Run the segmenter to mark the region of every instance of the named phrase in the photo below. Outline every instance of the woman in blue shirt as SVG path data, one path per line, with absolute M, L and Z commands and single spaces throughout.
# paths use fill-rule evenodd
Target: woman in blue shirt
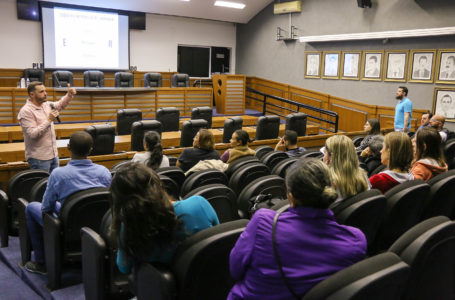
M 164 263 L 169 264 L 178 245 L 185 238 L 203 229 L 219 224 L 215 211 L 205 198 L 199 196 L 195 196 L 173 203 L 171 199 L 166 192 L 158 176 L 154 171 L 139 163 L 130 163 L 118 170 L 113 178 L 111 186 L 111 208 L 113 219 L 111 228 L 113 237 L 119 240 L 119 248 L 117 256 L 117 265 L 122 273 L 129 273 L 134 262 L 143 261 Z

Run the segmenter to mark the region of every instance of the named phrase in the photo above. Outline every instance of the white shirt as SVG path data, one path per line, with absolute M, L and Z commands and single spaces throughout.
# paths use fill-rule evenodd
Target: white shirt
M 136 153 L 133 158 L 132 161 L 132 162 L 136 162 L 141 163 L 146 165 L 147 164 L 151 154 L 148 150 L 147 152 L 140 153 Z M 163 154 L 163 158 L 159 168 L 168 167 L 169 167 L 169 160 L 167 156 Z

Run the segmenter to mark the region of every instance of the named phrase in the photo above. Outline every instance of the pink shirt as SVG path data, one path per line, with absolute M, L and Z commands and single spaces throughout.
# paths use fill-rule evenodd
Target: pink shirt
M 32 158 L 42 160 L 49 160 L 58 156 L 56 137 L 53 122 L 48 121 L 48 116 L 51 111 L 51 108 L 49 102 L 44 102 L 40 107 L 33 104 L 30 99 L 27 99 L 26 103 L 19 112 L 17 118 L 22 128 L 25 146 L 25 158 L 27 159 Z M 58 101 L 54 103 L 54 107 L 59 111 L 64 109 L 72 98 L 72 95 L 67 94 Z

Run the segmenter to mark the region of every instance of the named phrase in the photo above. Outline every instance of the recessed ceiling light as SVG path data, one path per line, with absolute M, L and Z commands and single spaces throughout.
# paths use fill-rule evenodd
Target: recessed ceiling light
M 190 2 L 190 0 L 180 0 L 178 1 L 185 2 Z
M 234 2 L 222 1 L 217 1 L 213 4 L 216 6 L 226 7 L 239 9 L 243 9 L 245 6 L 245 4 L 241 3 Z

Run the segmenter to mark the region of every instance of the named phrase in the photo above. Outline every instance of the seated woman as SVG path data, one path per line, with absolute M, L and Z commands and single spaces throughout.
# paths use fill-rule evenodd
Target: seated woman
M 371 139 L 373 137 L 381 134 L 380 127 L 380 123 L 378 119 L 368 119 L 364 126 L 364 130 L 367 134 L 367 135 L 362 141 L 360 145 L 356 149 L 357 151 L 361 151 L 367 148 Z
M 371 174 L 375 169 L 381 165 L 381 152 L 383 145 L 384 141 L 384 137 L 381 135 L 377 135 L 370 139 L 370 141 L 368 147 L 363 150 L 360 155 L 359 160 L 361 162 L 365 163 L 367 167 L 368 173 L 369 174 Z
M 230 142 L 232 148 L 225 151 L 221 157 L 222 161 L 228 164 L 241 157 L 246 156 L 254 156 L 256 152 L 248 147 L 249 139 L 249 134 L 244 130 L 240 129 L 235 131 L 232 135 Z
M 328 206 L 337 198 L 337 193 L 333 188 L 329 169 L 322 161 L 312 158 L 299 160 L 286 174 L 286 184 L 290 206 L 289 210 L 280 214 L 276 224 L 276 243 L 284 274 L 292 290 L 297 296 L 293 297 L 291 291 L 286 287 L 274 254 L 272 231 L 276 211 L 267 209 L 259 209 L 253 216 L 246 228 L 237 241 L 230 255 L 230 267 L 231 275 L 237 282 L 231 290 L 228 299 L 289 299 L 300 298 L 306 294 L 312 287 L 332 274 L 349 266 L 365 258 L 367 245 L 365 236 L 359 229 L 338 224 Z
M 181 168 L 185 172 L 190 169 L 200 161 L 203 160 L 216 159 L 220 159 L 219 154 L 214 148 L 215 142 L 212 132 L 206 129 L 200 129 L 196 135 L 193 140 L 193 148 L 184 149 L 177 161 L 176 165 Z
M 441 137 L 437 131 L 437 130 L 431 127 L 424 127 L 417 132 L 416 137 L 416 149 L 415 162 L 412 167 L 411 171 L 415 179 L 422 179 L 426 181 L 437 175 L 447 171 L 448 169 L 447 165 L 445 162 L 441 146 Z
M 151 169 L 139 163 L 129 163 L 119 169 L 113 178 L 110 186 L 112 219 L 111 233 L 112 237 L 118 240 L 119 249 L 117 256 L 117 264 L 121 273 L 129 273 L 134 263 L 143 261 L 169 264 L 176 248 L 183 239 L 203 229 L 219 224 L 215 211 L 205 198 L 198 196 L 194 196 L 173 203 L 165 191 L 157 174 Z
M 165 167 L 169 167 L 169 160 L 167 156 L 163 155 L 163 152 L 160 135 L 154 131 L 149 131 L 144 134 L 144 149 L 148 152 L 142 153 L 136 153 L 131 161 L 141 163 L 146 165 L 154 170 Z
M 381 160 L 382 164 L 387 165 L 387 170 L 374 175 L 369 179 L 372 186 L 372 188 L 379 189 L 383 194 L 395 186 L 406 181 L 413 180 L 414 176 L 410 171 L 410 166 L 413 159 L 413 152 L 411 140 L 407 134 L 403 132 L 391 132 L 385 136 L 383 147 L 381 151 Z
M 339 202 L 344 199 L 351 197 L 369 189 L 369 183 L 368 178 L 364 170 L 359 167 L 359 162 L 353 141 L 348 137 L 344 135 L 335 135 L 326 140 L 323 161 L 329 166 L 334 186 L 338 194 L 338 197 L 335 202 Z

